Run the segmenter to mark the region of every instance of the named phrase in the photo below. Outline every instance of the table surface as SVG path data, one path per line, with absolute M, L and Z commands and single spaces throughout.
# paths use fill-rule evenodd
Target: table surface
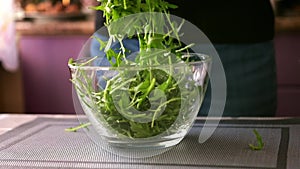
M 267 168 L 282 169 L 286 168 L 291 169 L 297 169 L 300 165 L 300 118 L 211 118 L 207 119 L 203 118 L 198 118 L 190 132 L 182 142 L 170 150 L 162 154 L 150 158 L 142 159 L 120 157 L 114 154 L 104 151 L 98 144 L 94 144 L 84 132 L 70 133 L 63 132 L 64 128 L 74 125 L 78 123 L 76 115 L 32 115 L 0 114 L 0 168 L 227 168 L 246 168 L 263 169 Z M 212 137 L 205 142 L 201 144 L 197 142 L 198 132 L 203 126 L 203 122 L 208 121 L 221 121 Z M 265 147 L 259 151 L 252 150 L 248 147 L 248 143 L 255 143 L 256 139 L 252 132 L 256 128 L 262 136 L 265 143 Z
M 74 115 L 55 115 L 37 114 L 0 114 L 0 134 L 2 134 L 11 130 L 21 125 L 29 122 L 39 117 L 43 117 L 60 118 L 76 118 L 76 116 Z
M 31 121 L 35 119 L 41 117 L 43 117 L 48 118 L 46 117 L 55 118 L 59 118 L 57 119 L 64 118 L 77 118 L 77 116 L 75 115 L 53 114 L 0 114 L 0 134 L 2 134 L 15 128 L 23 124 Z M 292 117 L 282 117 L 260 118 L 252 117 L 246 118 L 248 117 L 236 118 L 224 117 L 222 118 L 211 118 L 209 119 L 214 119 L 221 120 L 219 119 L 228 120 L 261 120 L 259 121 L 266 120 L 277 120 L 292 119 L 296 119 Z M 198 117 L 198 119 L 206 120 L 203 118 Z M 298 119 L 299 117 L 295 118 Z

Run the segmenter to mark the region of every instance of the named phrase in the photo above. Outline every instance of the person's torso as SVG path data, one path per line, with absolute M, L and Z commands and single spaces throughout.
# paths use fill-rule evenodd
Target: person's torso
M 265 41 L 273 39 L 274 33 L 274 16 L 271 4 L 270 4 L 269 0 L 169 0 L 167 1 L 178 6 L 176 10 L 171 10 L 171 14 L 181 17 L 191 22 L 204 32 L 213 43 L 249 43 Z

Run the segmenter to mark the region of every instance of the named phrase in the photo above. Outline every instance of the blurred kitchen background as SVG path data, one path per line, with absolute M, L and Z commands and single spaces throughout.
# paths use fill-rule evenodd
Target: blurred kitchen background
M 53 113 L 74 114 L 72 98 L 72 92 L 69 72 L 67 64 L 69 58 L 77 58 L 81 48 L 89 37 L 93 34 L 95 25 L 95 12 L 88 7 L 95 5 L 96 0 L 1 0 L 0 5 L 0 113 Z M 300 116 L 300 4 L 300 0 L 272 0 L 274 11 L 276 16 L 275 25 L 276 34 L 275 39 L 276 55 L 278 82 L 278 111 L 277 116 Z

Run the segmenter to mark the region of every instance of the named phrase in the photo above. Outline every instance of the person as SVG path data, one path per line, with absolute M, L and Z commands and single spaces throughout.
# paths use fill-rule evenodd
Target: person
M 227 97 L 223 116 L 239 117 L 264 116 L 274 116 L 276 112 L 277 94 L 275 55 L 273 42 L 274 34 L 274 15 L 271 4 L 269 0 L 252 0 L 248 1 L 234 0 L 211 0 L 207 1 L 191 0 L 169 0 L 167 1 L 178 6 L 178 8 L 171 10 L 171 14 L 178 16 L 187 20 L 202 30 L 213 44 L 219 55 L 223 65 L 225 72 L 227 84 Z M 206 117 L 210 107 L 211 99 L 211 89 L 209 86 L 206 95 L 198 115 Z M 101 26 L 101 21 L 97 20 L 96 23 L 100 25 L 96 26 L 96 30 Z
M 216 0 L 205 1 L 193 0 L 186 1 L 180 0 L 169 0 L 169 2 L 179 6 L 171 13 L 189 21 L 195 25 L 204 32 L 213 44 L 219 55 L 223 65 L 225 72 L 227 84 L 227 98 L 224 111 L 223 116 L 274 116 L 276 112 L 277 96 L 276 72 L 275 55 L 273 42 L 274 34 L 274 14 L 270 0 L 252 0 L 248 1 L 234 0 L 226 0 L 228 1 Z M 200 115 L 207 115 L 210 103 L 210 93 L 209 88 L 200 111 Z

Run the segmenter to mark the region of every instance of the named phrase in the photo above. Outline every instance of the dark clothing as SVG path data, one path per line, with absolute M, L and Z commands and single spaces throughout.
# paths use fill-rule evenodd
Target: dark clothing
M 96 31 L 102 27 L 104 26 L 104 21 L 105 19 L 103 17 L 103 12 L 101 11 L 96 11 L 96 16 L 95 25 L 95 29 Z
M 274 15 L 269 0 L 176 0 L 167 0 L 171 3 L 178 5 L 177 9 L 171 10 L 171 14 L 185 19 L 198 27 L 210 39 L 218 53 L 224 68 L 227 82 L 227 92 L 226 103 L 223 116 L 274 116 L 276 112 L 276 100 L 277 94 L 275 58 L 274 53 L 273 39 L 274 35 Z M 210 88 L 206 95 L 201 109 L 198 115 L 203 116 L 208 115 L 211 102 L 219 102 L 211 97 Z M 97 17 L 97 29 L 103 25 L 103 17 Z
M 272 40 L 274 35 L 274 15 L 269 0 L 168 0 L 171 4 L 175 4 L 179 7 L 170 13 L 180 17 L 181 17 L 191 22 L 204 32 L 213 43 L 253 43 Z
M 225 71 L 227 87 L 227 94 L 225 108 L 222 116 L 241 117 L 245 117 L 274 116 L 276 112 L 277 102 L 277 93 L 276 72 L 273 41 L 267 41 L 265 42 L 241 44 L 218 44 L 214 46 L 218 53 L 222 62 Z M 212 97 L 211 96 L 211 88 L 208 87 L 199 115 L 204 116 L 208 115 L 208 112 L 210 108 L 210 102 L 219 102 Z

